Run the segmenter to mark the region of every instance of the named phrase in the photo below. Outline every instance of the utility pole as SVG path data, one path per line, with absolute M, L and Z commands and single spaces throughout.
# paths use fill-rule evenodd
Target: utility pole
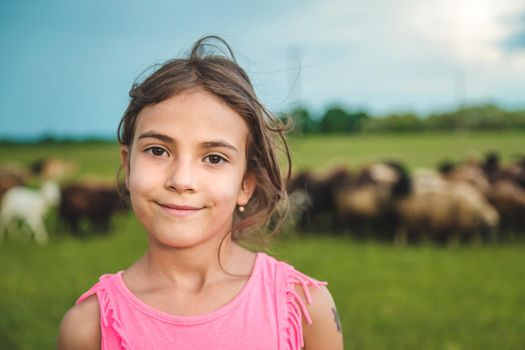
M 457 108 L 460 109 L 466 107 L 467 102 L 466 99 L 466 78 L 464 73 L 462 69 L 457 69 L 454 73 L 454 84 L 455 86 L 454 91 Z
M 301 50 L 299 46 L 289 46 L 287 50 L 288 82 L 288 89 L 291 103 L 299 106 L 303 106 L 302 95 L 302 74 L 301 70 L 302 62 L 302 54 Z

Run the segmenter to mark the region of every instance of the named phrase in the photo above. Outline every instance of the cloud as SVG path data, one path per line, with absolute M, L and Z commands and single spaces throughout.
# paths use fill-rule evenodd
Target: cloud
M 511 53 L 520 52 L 525 51 L 525 10 L 522 14 L 510 19 L 510 22 L 514 24 L 513 26 L 514 30 L 509 34 L 502 44 L 503 49 Z
M 256 36 L 256 42 L 264 48 L 264 54 L 276 63 L 286 66 L 294 65 L 284 60 L 286 48 L 298 46 L 300 52 L 303 99 L 316 106 L 320 106 L 331 100 L 338 100 L 353 105 L 371 106 L 372 110 L 380 111 L 409 108 L 428 110 L 441 106 L 453 106 L 458 100 L 458 81 L 464 81 L 467 102 L 490 99 L 517 100 L 519 87 L 525 77 L 525 54 L 521 55 L 524 42 L 524 31 L 516 29 L 516 24 L 508 18 L 525 12 L 525 3 L 521 0 L 455 0 L 427 1 L 415 0 L 352 2 L 342 0 L 326 1 L 316 0 L 298 6 L 294 11 L 253 23 L 253 30 L 248 32 Z M 504 47 L 503 43 L 513 47 L 512 51 Z M 279 54 L 283 59 L 276 59 Z

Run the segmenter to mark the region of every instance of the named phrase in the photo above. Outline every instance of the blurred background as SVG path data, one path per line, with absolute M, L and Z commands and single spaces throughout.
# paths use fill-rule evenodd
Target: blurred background
M 125 1 L 42 1 L 24 2 L 8 0 L 0 3 L 0 267 L 0 349 L 54 349 L 60 320 L 79 295 L 95 283 L 99 275 L 124 269 L 146 249 L 145 233 L 114 190 L 119 162 L 116 128 L 129 100 L 128 93 L 133 82 L 167 59 L 184 56 L 199 37 L 209 34 L 220 35 L 231 45 L 240 65 L 246 70 L 262 102 L 280 118 L 293 120 L 295 126 L 289 137 L 294 164 L 290 188 L 291 214 L 281 234 L 268 251 L 312 276 L 327 281 L 338 306 L 347 348 L 370 349 L 523 349 L 525 345 L 525 123 L 525 3 L 520 0 L 414 0 L 354 2 L 336 1 L 239 2 Z

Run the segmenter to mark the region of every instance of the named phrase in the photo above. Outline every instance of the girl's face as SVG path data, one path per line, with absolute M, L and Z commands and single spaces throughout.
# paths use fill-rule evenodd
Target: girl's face
M 132 147 L 122 146 L 121 156 L 126 172 L 126 182 L 130 193 L 133 210 L 153 240 L 162 245 L 180 248 L 186 248 L 215 239 L 221 240 L 231 229 L 235 205 L 245 205 L 255 189 L 254 176 L 245 176 L 246 164 L 246 146 L 248 130 L 243 119 L 223 101 L 201 89 L 196 89 L 179 94 L 157 104 L 145 107 L 138 115 Z

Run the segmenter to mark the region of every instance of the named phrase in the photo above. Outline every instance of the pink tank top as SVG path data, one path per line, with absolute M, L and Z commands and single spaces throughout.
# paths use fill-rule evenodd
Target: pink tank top
M 289 265 L 263 253 L 257 253 L 253 270 L 246 284 L 235 298 L 227 304 L 209 313 L 195 316 L 178 316 L 162 312 L 145 304 L 128 289 L 122 278 L 122 271 L 101 276 L 99 281 L 76 301 L 81 302 L 91 295 L 96 294 L 100 308 L 101 339 L 101 349 L 157 349 L 218 349 L 222 350 L 261 349 L 297 350 L 304 346 L 302 328 L 302 316 L 310 325 L 311 319 L 301 297 L 296 293 L 295 285 L 301 286 L 308 305 L 312 302 L 308 287 L 318 288 L 326 283 L 315 280 L 299 272 Z

